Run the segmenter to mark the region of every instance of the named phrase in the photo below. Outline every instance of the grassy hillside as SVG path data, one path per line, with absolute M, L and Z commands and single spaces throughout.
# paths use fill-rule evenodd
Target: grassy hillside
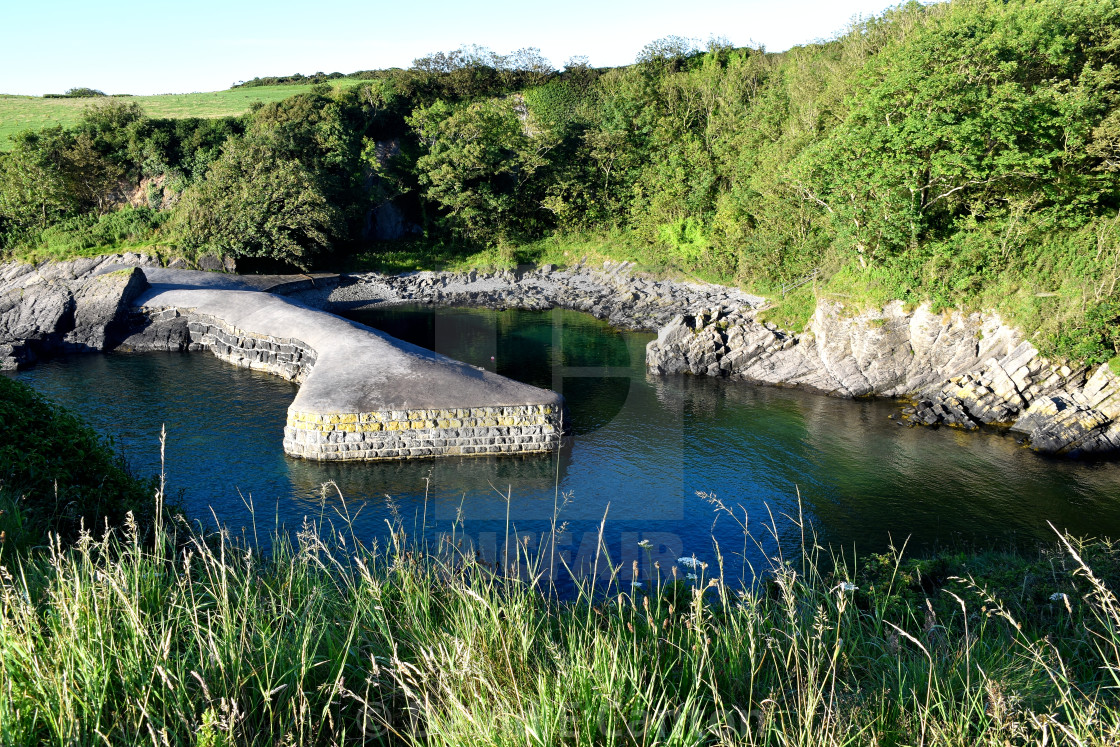
M 108 101 L 121 101 L 138 103 L 148 117 L 174 119 L 193 117 L 212 118 L 245 114 L 251 104 L 276 102 L 311 89 L 311 84 L 235 88 L 221 91 L 144 96 L 81 98 L 48 98 L 0 94 L 0 152 L 12 149 L 11 135 L 24 130 L 36 130 L 55 125 L 70 127 L 78 124 L 86 107 Z M 356 79 L 340 79 L 331 83 L 334 88 L 343 88 L 362 82 Z

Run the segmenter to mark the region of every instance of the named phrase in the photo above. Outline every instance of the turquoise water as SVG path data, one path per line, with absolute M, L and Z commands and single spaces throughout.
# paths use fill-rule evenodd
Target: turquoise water
M 277 525 L 296 530 L 306 518 L 351 523 L 358 538 L 367 542 L 387 534 L 387 521 L 400 520 L 409 531 L 433 539 L 453 526 L 487 558 L 495 557 L 509 527 L 533 546 L 550 530 L 554 504 L 564 504 L 558 520 L 568 526 L 557 545 L 570 565 L 577 567 L 592 559 L 605 514 L 604 539 L 615 562 L 642 564 L 687 555 L 714 561 L 713 535 L 733 568 L 742 568 L 743 538 L 740 526 L 696 493 L 713 494 L 747 524 L 762 548 L 749 543 L 745 555 L 752 563 L 775 551 L 775 533 L 787 551 L 802 541 L 797 519 L 824 544 L 861 554 L 909 541 L 912 546 L 1027 543 L 1052 536 L 1046 521 L 1075 533 L 1120 536 L 1120 462 L 1078 462 L 1038 456 L 1003 434 L 901 427 L 887 417 L 898 410 L 891 402 L 847 401 L 793 391 L 694 377 L 649 377 L 644 370 L 644 347 L 650 335 L 615 331 L 592 317 L 572 312 L 390 309 L 354 318 L 455 358 L 565 394 L 573 436 L 558 456 L 500 458 L 457 458 L 382 464 L 319 464 L 289 459 L 280 450 L 285 413 L 297 387 L 274 377 L 235 368 L 204 353 L 81 356 L 45 363 L 15 376 L 85 416 L 97 428 L 115 439 L 138 474 L 159 472 L 159 426 L 167 424 L 167 479 L 192 519 L 266 537 Z M 656 545 L 652 559 L 638 549 L 642 538 Z

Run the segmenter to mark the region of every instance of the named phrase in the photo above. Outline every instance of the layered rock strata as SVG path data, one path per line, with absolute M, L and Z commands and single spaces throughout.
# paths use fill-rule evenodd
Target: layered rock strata
M 805 334 L 796 335 L 759 321 L 753 312 L 716 306 L 705 311 L 674 318 L 647 347 L 647 364 L 651 372 L 723 376 L 762 384 L 803 387 L 837 396 L 854 397 L 870 395 L 911 399 L 903 415 L 912 422 L 927 425 L 943 424 L 971 429 L 984 425 L 1007 426 L 1027 439 L 1034 449 L 1051 453 L 1085 454 L 1120 450 L 1120 379 L 1105 365 L 1090 369 L 1045 359 L 1019 332 L 991 314 L 934 313 L 925 305 L 909 311 L 898 301 L 881 310 L 848 316 L 841 305 L 824 302 L 818 307 Z

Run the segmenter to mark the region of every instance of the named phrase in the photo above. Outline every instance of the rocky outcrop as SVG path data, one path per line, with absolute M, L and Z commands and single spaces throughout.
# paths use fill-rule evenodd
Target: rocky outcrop
M 1106 365 L 1092 370 L 1045 359 L 1019 332 L 991 314 L 934 313 L 925 305 L 909 311 L 898 301 L 881 310 L 846 316 L 842 305 L 825 302 L 818 307 L 805 334 L 795 335 L 758 320 L 753 312 L 715 306 L 699 314 L 676 316 L 647 347 L 647 365 L 652 372 L 716 375 L 771 385 L 803 387 L 838 396 L 885 396 L 913 400 L 903 413 L 911 423 L 976 429 L 983 425 L 1008 426 L 1041 452 L 1076 454 L 1113 451 L 1120 447 L 1120 380 Z
M 64 329 L 67 325 L 66 320 L 71 314 L 72 297 L 67 287 L 61 284 L 44 284 L 26 290 L 12 290 L 0 296 L 0 369 L 13 370 L 33 363 L 37 357 L 36 352 L 58 346 Z
M 96 274 L 109 266 L 128 261 L 139 262 L 142 258 L 138 255 L 118 255 L 114 257 L 78 260 L 67 263 L 49 263 L 36 267 L 28 265 L 10 265 L 0 268 L 0 369 L 12 370 L 32 364 L 41 356 L 69 352 L 98 351 L 112 347 L 127 334 L 127 317 L 130 304 L 147 286 L 142 269 L 132 267 L 105 274 Z
M 1038 397 L 1031 402 L 1022 415 L 1012 426 L 1012 431 L 1024 434 L 1036 449 L 1057 453 L 1098 453 L 1120 450 L 1120 376 L 1115 375 L 1107 365 L 1101 365 L 1082 388 Z
M 290 294 L 311 305 L 336 311 L 391 305 L 416 304 L 545 310 L 559 307 L 589 313 L 617 327 L 636 330 L 655 330 L 678 314 L 715 305 L 751 309 L 762 304 L 763 299 L 732 288 L 710 284 L 648 279 L 634 276 L 628 262 L 607 262 L 599 269 L 580 264 L 560 271 L 551 265 L 488 273 L 419 272 L 394 276 L 375 273 L 361 273 L 345 276 L 337 287 L 328 287 Z
M 91 277 L 73 285 L 71 290 L 73 327 L 63 335 L 63 347 L 72 351 L 100 351 L 111 347 L 127 333 L 126 319 L 131 302 L 148 286 L 143 270 L 134 267 Z

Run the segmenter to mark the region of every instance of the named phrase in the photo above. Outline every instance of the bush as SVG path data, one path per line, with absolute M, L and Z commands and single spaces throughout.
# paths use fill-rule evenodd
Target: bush
M 40 231 L 29 231 L 12 244 L 10 253 L 14 258 L 27 262 L 37 262 L 49 259 L 60 261 L 76 256 L 106 253 L 126 247 L 149 246 L 171 214 L 146 207 L 135 208 L 127 207 L 121 210 L 101 215 L 78 215 L 54 224 Z
M 56 532 L 65 539 L 74 539 L 83 525 L 87 528 L 121 524 L 130 511 L 141 525 L 146 525 L 154 514 L 155 480 L 139 480 L 131 474 L 126 463 L 109 442 L 74 414 L 49 402 L 25 384 L 0 376 L 0 421 L 3 425 L 4 437 L 0 443 L 0 479 L 3 489 L 0 500 L 4 507 L 5 531 L 17 530 L 19 535 L 11 536 L 16 545 L 40 543 L 48 532 Z
M 187 249 L 214 249 L 231 256 L 280 260 L 305 270 L 314 256 L 329 249 L 333 240 L 346 232 L 340 211 L 326 197 L 312 170 L 270 145 L 237 137 L 228 143 L 221 158 L 211 166 L 205 179 L 184 191 L 177 217 L 177 225 Z
M 42 232 L 40 242 L 46 246 L 63 246 L 67 248 L 80 249 L 96 247 L 113 248 L 126 243 L 133 244 L 150 239 L 167 218 L 167 214 L 158 212 L 148 207 L 127 208 L 100 216 L 84 215 L 57 224 Z
M 88 87 L 76 87 L 67 90 L 65 94 L 45 94 L 43 98 L 85 98 L 104 97 L 108 95 L 102 91 Z

